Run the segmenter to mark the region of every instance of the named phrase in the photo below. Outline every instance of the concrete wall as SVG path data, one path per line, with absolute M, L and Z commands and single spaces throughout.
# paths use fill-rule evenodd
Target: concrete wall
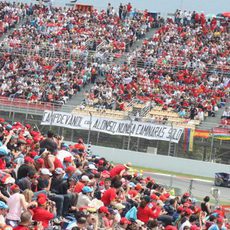
M 160 155 L 155 155 L 148 153 L 137 152 L 112 148 L 97 146 L 92 146 L 93 153 L 114 162 L 123 163 L 131 162 L 133 165 L 138 166 L 158 169 L 171 171 L 175 172 L 208 177 L 214 177 L 215 172 L 223 172 L 230 173 L 230 165 L 226 165 L 222 164 L 206 162 L 194 160 L 180 158 L 164 156 Z

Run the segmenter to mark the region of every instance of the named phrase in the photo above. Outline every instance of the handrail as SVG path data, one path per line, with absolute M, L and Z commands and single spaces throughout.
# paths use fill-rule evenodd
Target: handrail
M 17 98 L 12 98 L 1 96 L 0 97 L 0 105 L 3 106 L 7 106 L 7 107 L 11 106 L 16 108 L 33 109 L 44 111 L 45 110 L 56 110 L 61 107 L 60 104 L 48 102 L 44 102 L 40 101 L 36 102 L 32 102 L 25 99 Z
M 161 64 L 155 63 L 150 66 L 156 68 L 160 67 L 160 69 L 182 70 L 186 69 L 190 69 L 194 70 L 198 68 L 197 67 L 187 66 L 187 64 L 182 62 L 183 63 L 179 64 L 176 65 L 172 63 L 165 64 Z M 214 65 L 206 64 L 204 69 L 208 71 L 208 72 L 213 71 L 222 72 L 220 73 L 230 74 L 230 67 L 227 65 L 221 65 L 223 66 L 218 65 Z M 142 59 L 138 60 L 138 62 L 135 58 L 131 60 L 131 64 L 141 69 L 145 68 L 144 64 L 146 62 Z M 141 63 L 142 61 L 143 63 Z

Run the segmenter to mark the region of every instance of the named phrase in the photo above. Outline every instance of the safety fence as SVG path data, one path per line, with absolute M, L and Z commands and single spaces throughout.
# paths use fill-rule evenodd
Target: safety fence
M 42 115 L 44 113 L 39 110 L 28 109 L 26 112 L 23 108 L 14 108 L 14 110 L 6 110 L 0 106 L 0 115 L 10 122 L 19 121 L 24 123 L 28 123 L 37 128 L 44 134 L 49 130 L 53 130 L 55 134 L 65 137 L 65 140 L 75 142 L 81 137 L 85 140 L 86 143 L 91 143 L 95 145 L 105 146 L 120 149 L 128 149 L 133 151 L 148 152 L 154 154 L 166 155 L 206 161 L 229 163 L 230 165 L 230 142 L 228 141 L 215 139 L 210 136 L 209 138 L 205 138 L 195 137 L 193 141 L 193 150 L 189 151 L 185 146 L 185 142 L 186 140 L 183 134 L 178 144 L 167 141 L 151 140 L 136 137 L 128 136 L 110 135 L 106 133 L 99 132 L 90 130 L 84 130 L 72 129 L 61 127 L 49 125 L 45 126 L 41 125 Z
M 153 68 L 157 70 L 157 69 L 166 70 L 177 72 L 181 70 L 189 69 L 190 70 L 203 70 L 201 69 L 207 70 L 208 73 L 217 73 L 229 76 L 230 74 L 230 69 L 229 65 L 222 65 L 208 64 L 202 63 L 204 64 L 203 67 L 200 65 L 196 65 L 195 63 L 191 63 L 184 61 L 179 61 L 175 60 L 167 61 L 167 63 L 156 63 L 152 61 L 150 63 L 147 58 L 137 55 L 139 56 L 133 57 L 131 58 L 130 63 L 132 65 L 142 69 L 145 68 Z

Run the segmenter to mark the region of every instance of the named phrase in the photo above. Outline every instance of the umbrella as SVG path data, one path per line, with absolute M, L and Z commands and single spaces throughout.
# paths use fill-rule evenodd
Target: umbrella
M 229 18 L 230 18 L 230 12 L 226 12 L 222 13 L 223 16 Z

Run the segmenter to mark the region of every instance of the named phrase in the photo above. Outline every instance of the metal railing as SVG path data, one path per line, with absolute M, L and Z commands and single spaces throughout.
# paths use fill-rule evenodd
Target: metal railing
M 1 110 L 13 112 L 20 112 L 31 114 L 43 114 L 43 111 L 46 110 L 50 110 L 54 111 L 60 109 L 61 107 L 61 105 L 56 103 L 44 102 L 40 101 L 36 102 L 32 102 L 28 100 L 24 99 L 16 98 L 12 98 L 0 96 L 0 106 Z
M 172 63 L 163 64 L 153 63 L 155 62 L 150 63 L 143 57 L 133 57 L 131 61 L 131 65 L 136 66 L 136 67 L 141 69 L 145 68 L 149 66 L 150 67 L 164 69 L 175 70 L 175 71 L 187 69 L 196 70 L 196 69 L 199 70 L 199 68 L 194 66 L 188 65 L 189 63 L 185 62 L 187 61 L 178 62 L 178 64 L 176 65 Z M 209 73 L 212 72 L 222 73 L 226 75 L 230 75 L 230 66 L 226 64 L 227 65 L 221 65 L 207 64 L 203 63 L 204 65 L 204 69 L 208 71 Z

